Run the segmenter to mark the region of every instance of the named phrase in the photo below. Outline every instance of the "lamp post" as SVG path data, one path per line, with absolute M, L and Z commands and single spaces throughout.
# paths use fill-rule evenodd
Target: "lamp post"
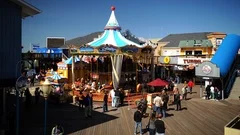
M 27 80 L 25 74 L 22 74 L 21 76 L 17 78 L 15 85 L 16 93 L 16 135 L 20 134 L 19 133 L 19 88 L 22 88 L 26 86 L 27 82 Z
M 50 95 L 51 87 L 51 83 L 48 79 L 44 79 L 46 80 L 42 83 L 42 88 L 44 99 L 45 104 L 44 117 L 44 135 L 48 134 L 46 132 L 47 126 L 46 128 L 47 122 L 47 100 L 49 93 Z
M 18 135 L 19 131 L 19 89 L 17 88 L 24 87 L 26 84 L 26 82 L 18 82 L 24 77 L 26 76 L 24 75 L 20 75 L 22 76 L 18 77 L 18 69 L 19 69 L 18 65 L 22 62 L 24 61 L 22 60 L 21 60 L 17 62 L 16 67 L 16 77 L 17 79 L 15 84 L 16 94 L 16 135 Z M 20 71 L 22 70 L 22 66 L 20 66 Z

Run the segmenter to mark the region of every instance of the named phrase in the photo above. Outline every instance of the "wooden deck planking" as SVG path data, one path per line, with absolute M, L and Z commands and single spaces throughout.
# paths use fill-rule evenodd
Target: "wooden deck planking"
M 200 99 L 196 100 L 182 101 L 182 107 L 188 110 L 176 111 L 172 110 L 168 111 L 169 114 L 173 114 L 175 116 L 171 116 L 164 119 L 166 126 L 166 134 L 177 135 L 181 134 L 188 135 L 196 134 L 199 135 L 223 135 L 224 131 L 224 125 L 225 125 L 240 112 L 240 108 L 236 108 L 240 105 L 225 105 L 220 102 L 214 101 L 207 101 Z M 127 106 L 120 108 L 120 114 L 115 114 L 118 118 L 108 122 L 100 124 L 102 126 L 97 125 L 92 127 L 88 129 L 82 129 L 87 130 L 92 129 L 91 132 L 85 133 L 86 135 L 90 134 L 97 135 L 102 135 L 102 133 L 105 135 L 131 135 L 134 131 L 134 127 L 133 114 L 135 111 L 135 109 L 128 110 Z M 148 121 L 148 118 L 143 118 L 143 127 L 144 129 Z M 174 108 L 176 106 L 170 106 L 170 108 Z M 101 130 L 104 132 L 100 132 Z
M 186 101 L 182 101 L 182 108 L 185 108 L 181 111 L 174 111 L 176 105 L 169 106 L 170 110 L 166 113 L 174 115 L 168 117 L 164 119 L 166 126 L 166 134 L 171 135 L 224 135 L 224 126 L 237 115 L 240 114 L 240 100 L 213 101 L 201 99 L 195 97 L 191 99 Z M 102 108 L 94 110 L 92 119 L 84 119 L 84 113 L 73 107 L 72 106 L 68 107 L 63 106 L 61 109 L 57 108 L 49 108 L 49 116 L 48 118 L 49 122 L 54 123 L 59 121 L 59 117 L 55 116 L 53 112 L 59 112 L 61 118 L 63 116 L 64 121 L 62 123 L 66 131 L 71 135 L 133 135 L 134 131 L 134 124 L 133 115 L 136 109 L 132 109 L 128 110 L 128 106 L 121 107 L 116 111 L 112 111 L 102 114 Z M 28 115 L 31 114 L 43 114 L 38 110 L 44 110 L 41 108 L 35 111 L 25 113 L 30 118 L 24 122 L 31 122 L 31 124 L 24 123 L 30 128 L 25 127 L 24 131 L 29 131 L 34 128 L 37 129 L 37 125 L 42 126 L 42 120 L 39 125 L 36 121 L 31 121 L 31 119 L 34 119 L 35 115 Z M 143 118 L 143 129 L 148 122 L 149 118 Z M 78 124 L 74 128 L 74 124 Z M 193 94 L 192 97 L 197 96 Z M 42 115 L 39 119 L 43 118 Z M 109 105 L 109 111 L 111 108 Z M 64 117 L 68 117 L 66 119 Z

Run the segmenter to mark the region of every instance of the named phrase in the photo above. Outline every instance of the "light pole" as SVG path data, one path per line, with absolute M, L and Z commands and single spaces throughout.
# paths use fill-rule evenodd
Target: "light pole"
M 49 80 L 48 79 L 44 79 L 46 80 L 42 83 L 42 88 L 44 99 L 45 104 L 44 119 L 44 135 L 47 135 L 46 130 L 47 128 L 46 124 L 47 126 L 47 100 L 49 93 L 50 95 L 51 89 L 51 84 Z

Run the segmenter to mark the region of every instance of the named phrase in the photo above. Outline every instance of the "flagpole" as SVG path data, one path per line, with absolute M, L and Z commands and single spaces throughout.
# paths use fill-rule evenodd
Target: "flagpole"
M 32 52 L 32 46 L 31 48 L 32 44 L 30 42 L 30 50 L 28 51 Z

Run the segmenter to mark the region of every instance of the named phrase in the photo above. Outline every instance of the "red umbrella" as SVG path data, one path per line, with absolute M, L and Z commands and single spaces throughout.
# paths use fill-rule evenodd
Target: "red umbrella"
M 152 86 L 163 86 L 168 85 L 168 82 L 165 81 L 158 78 L 156 80 L 152 80 L 154 81 L 148 83 L 147 85 Z

